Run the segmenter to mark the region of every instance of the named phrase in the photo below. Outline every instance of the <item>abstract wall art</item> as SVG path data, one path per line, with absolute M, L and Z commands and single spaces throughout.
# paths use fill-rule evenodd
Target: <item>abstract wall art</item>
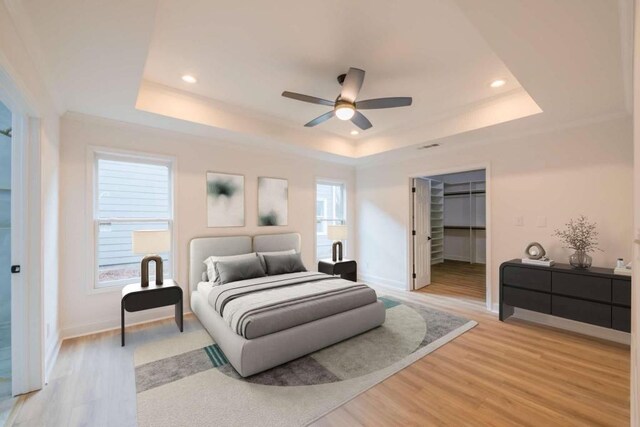
M 282 226 L 288 224 L 288 180 L 279 178 L 259 177 L 258 180 L 258 226 Z
M 212 172 L 208 172 L 206 177 L 207 181 L 207 203 L 208 227 L 224 227 L 245 226 L 244 199 L 244 176 Z

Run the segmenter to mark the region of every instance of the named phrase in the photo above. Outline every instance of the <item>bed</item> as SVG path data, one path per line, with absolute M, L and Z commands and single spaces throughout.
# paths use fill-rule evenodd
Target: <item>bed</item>
M 300 251 L 300 235 L 295 233 L 269 235 L 195 238 L 190 243 L 190 267 L 189 278 L 192 310 L 239 374 L 245 377 L 261 372 L 372 329 L 384 323 L 385 311 L 383 303 L 377 300 L 374 290 L 361 283 L 348 282 L 340 278 L 315 272 L 299 272 L 256 278 L 215 286 L 206 280 L 204 260 L 211 256 L 223 256 L 238 255 L 256 252 Z M 264 304 L 266 298 L 279 298 L 277 304 Z

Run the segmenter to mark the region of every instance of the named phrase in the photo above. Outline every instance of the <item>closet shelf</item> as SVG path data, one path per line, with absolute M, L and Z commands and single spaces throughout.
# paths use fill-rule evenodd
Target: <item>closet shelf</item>
M 448 229 L 470 230 L 468 229 L 476 230 L 484 230 L 487 228 L 484 226 L 451 226 L 445 225 L 444 228 L 445 230 Z
M 471 190 L 473 191 L 468 191 L 446 192 L 444 193 L 444 197 L 453 196 L 467 196 L 471 194 L 484 194 L 487 192 L 484 190 Z
M 434 264 L 443 262 L 443 251 L 444 231 L 443 227 L 444 219 L 444 183 L 433 180 L 429 180 L 431 197 L 430 198 L 431 232 L 431 262 Z

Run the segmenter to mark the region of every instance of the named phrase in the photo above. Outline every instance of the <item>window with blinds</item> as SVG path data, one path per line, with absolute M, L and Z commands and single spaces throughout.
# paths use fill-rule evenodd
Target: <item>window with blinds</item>
M 340 182 L 322 181 L 318 181 L 316 187 L 316 259 L 322 259 L 331 258 L 331 247 L 333 242 L 327 237 L 327 225 L 341 225 L 346 223 L 346 193 L 345 184 Z
M 172 200 L 171 163 L 152 159 L 97 153 L 95 161 L 94 221 L 96 241 L 96 288 L 126 285 L 140 281 L 140 263 L 143 255 L 132 254 L 132 232 L 139 230 L 171 230 L 173 217 Z M 172 277 L 172 252 L 158 254 L 163 258 L 164 277 Z M 151 274 L 155 275 L 155 268 L 150 268 Z

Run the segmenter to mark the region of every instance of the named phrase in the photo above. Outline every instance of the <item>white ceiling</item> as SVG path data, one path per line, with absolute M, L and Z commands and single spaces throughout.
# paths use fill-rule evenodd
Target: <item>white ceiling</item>
M 286 0 L 263 2 L 241 2 L 229 0 L 191 0 L 187 2 L 160 0 L 85 0 L 12 0 L 15 18 L 21 21 L 20 28 L 61 109 L 257 145 L 317 153 L 330 153 L 333 158 L 359 158 L 456 135 L 473 135 L 473 131 L 492 126 L 510 130 L 546 126 L 628 112 L 631 88 L 631 0 L 410 0 L 399 2 L 372 0 L 305 2 Z M 311 129 L 301 126 L 328 108 L 281 98 L 281 91 L 288 90 L 333 99 L 341 89 L 334 78 L 352 65 L 368 71 L 359 99 L 392 96 L 414 96 L 413 107 L 365 112 L 375 127 L 353 138 L 349 133 L 355 126 L 335 119 Z M 506 78 L 509 84 L 497 90 L 487 86 L 493 78 Z M 198 83 L 190 86 L 179 79 L 185 72 L 197 76 Z M 518 119 L 510 127 L 498 124 Z
M 309 3 L 296 0 L 274 0 L 266 2 L 211 1 L 204 0 L 188 2 L 160 1 L 157 11 L 155 27 L 144 73 L 145 79 L 286 120 L 293 126 L 300 126 L 331 108 L 303 103 L 281 98 L 281 91 L 288 90 L 334 100 L 340 91 L 336 77 L 352 66 L 368 71 L 359 99 L 393 96 L 413 96 L 413 107 L 380 111 L 365 111 L 375 127 L 362 133 L 364 137 L 390 132 L 519 87 L 518 82 L 452 1 L 418 0 L 390 3 L 386 0 L 326 0 L 309 7 Z M 347 137 L 355 125 L 337 120 L 331 120 L 308 132 L 328 131 Z M 499 89 L 490 88 L 488 83 L 497 78 L 504 78 L 510 83 Z M 199 82 L 193 86 L 179 80 L 183 74 L 194 74 Z

